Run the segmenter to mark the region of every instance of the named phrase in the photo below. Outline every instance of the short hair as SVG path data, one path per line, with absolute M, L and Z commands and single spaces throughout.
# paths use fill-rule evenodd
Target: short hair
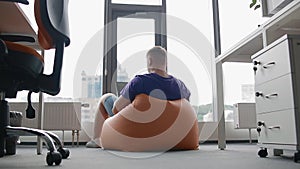
M 159 62 L 164 63 L 162 64 L 166 64 L 167 56 L 167 52 L 163 47 L 159 46 L 156 46 L 152 48 L 147 52 L 147 56 L 150 56 Z

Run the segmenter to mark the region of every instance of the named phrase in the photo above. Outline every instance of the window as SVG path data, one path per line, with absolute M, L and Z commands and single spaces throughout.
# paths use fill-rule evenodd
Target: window
M 253 10 L 253 8 L 249 8 L 249 3 L 250 5 L 251 1 L 242 1 L 236 0 L 229 3 L 226 1 L 219 0 L 220 25 L 221 43 L 222 53 L 230 48 L 236 43 L 238 42 L 253 31 L 258 28 L 258 26 L 264 23 L 267 19 L 262 17 L 262 13 L 261 9 Z M 234 8 L 232 7 L 234 4 Z
M 192 92 L 191 101 L 198 113 L 200 121 L 211 121 L 212 106 L 212 88 L 210 72 L 211 68 L 204 63 L 199 57 L 212 58 L 211 51 L 203 52 L 210 48 L 200 43 L 198 46 L 201 52 L 194 51 L 190 44 L 190 40 L 181 39 L 178 35 L 187 35 L 193 37 L 190 39 L 200 39 L 185 29 L 180 24 L 176 24 L 177 20 L 180 23 L 185 22 L 190 27 L 194 28 L 203 35 L 202 40 L 208 41 L 212 48 L 213 40 L 212 13 L 212 5 L 210 0 L 191 0 L 189 1 L 167 1 L 167 26 L 168 40 L 167 47 L 170 55 L 169 60 L 169 72 L 180 79 L 182 79 Z M 57 97 L 64 98 L 80 99 L 88 97 L 88 78 L 95 79 L 94 93 L 102 90 L 102 59 L 103 51 L 94 49 L 102 48 L 103 44 L 103 31 L 101 30 L 104 26 L 104 1 L 90 0 L 88 4 L 80 1 L 70 1 L 69 6 L 71 45 L 65 49 L 64 63 L 62 72 L 61 91 Z M 248 3 L 243 1 L 235 1 L 233 2 L 236 7 L 234 12 L 232 12 L 232 4 L 225 1 L 219 1 L 221 28 L 221 39 L 223 52 L 228 49 L 253 30 L 265 20 L 261 16 L 261 10 L 256 10 L 250 9 Z M 137 68 L 130 70 L 129 66 L 124 65 L 126 58 L 141 56 L 139 59 L 144 59 L 144 52 L 153 45 L 153 37 L 151 33 L 149 35 L 139 36 L 122 39 L 118 46 L 117 53 L 123 55 L 118 55 L 118 60 L 121 66 L 118 69 L 130 78 L 135 74 L 140 72 L 142 68 Z M 145 24 L 149 25 L 149 32 L 153 32 L 153 20 L 149 19 L 125 18 L 119 18 L 118 20 L 120 27 L 119 31 L 122 31 L 121 27 L 127 26 L 129 21 L 139 25 Z M 112 3 L 150 5 L 162 5 L 162 0 L 112 0 Z M 53 50 L 46 53 L 46 71 L 51 72 L 53 60 Z M 245 92 L 252 87 L 245 87 L 252 83 L 243 82 Z M 17 94 L 21 97 L 26 98 L 27 93 L 23 94 Z M 231 104 L 233 102 L 225 95 L 226 100 Z M 141 53 L 135 53 L 137 47 Z M 205 53 L 205 56 L 200 56 L 199 53 Z M 225 79 L 229 86 L 230 80 Z M 119 77 L 125 81 L 129 79 Z M 96 93 L 93 97 L 100 97 Z M 174 31 L 179 33 L 174 36 Z M 206 62 L 212 63 L 212 59 Z M 91 20 L 85 18 L 91 18 L 95 18 Z M 238 94 L 239 98 L 243 96 Z M 247 18 L 247 22 L 243 21 Z M 139 62 L 145 63 L 143 60 Z M 142 64 L 138 66 L 144 67 Z M 85 75 L 81 74 L 85 71 Z M 27 8 L 28 6 L 21 7 Z M 98 78 L 100 83 L 96 79 Z
M 231 3 L 224 1 L 219 1 L 220 23 L 221 44 L 222 52 L 223 53 L 230 49 L 234 45 L 237 43 L 256 29 L 257 29 L 259 25 L 264 23 L 268 19 L 262 17 L 262 13 L 261 9 L 253 10 L 253 8 L 249 8 L 249 2 L 241 1 L 234 1 Z M 224 93 L 225 113 L 225 121 L 232 121 L 232 108 L 233 104 L 241 102 L 254 102 L 254 75 L 252 67 L 252 64 L 246 63 L 227 63 L 227 62 L 223 64 Z M 233 11 L 232 5 L 236 6 Z
M 118 18 L 117 22 L 118 28 L 118 33 L 117 38 L 118 36 L 117 57 L 118 62 L 117 73 L 117 81 L 123 82 L 127 82 L 131 79 L 137 74 L 146 73 L 146 52 L 155 45 L 155 22 L 153 19 L 131 18 Z M 129 30 L 133 32 L 131 37 L 126 37 L 123 39 L 119 38 L 126 34 L 122 31 L 127 31 Z M 134 32 L 139 32 L 142 26 L 145 31 L 141 34 L 137 34 Z
M 104 34 L 105 39 L 104 58 L 103 66 L 105 74 L 103 77 L 103 93 L 111 92 L 117 94 L 116 82 L 128 82 L 135 74 L 145 73 L 146 64 L 145 55 L 147 50 L 155 45 L 160 45 L 164 47 L 166 46 L 166 37 L 161 33 L 166 31 L 165 20 L 162 14 L 165 9 L 165 5 L 153 6 L 141 5 L 137 6 L 130 4 L 123 4 L 121 5 L 108 3 L 112 0 L 106 0 L 106 10 L 112 12 L 107 12 L 105 16 L 106 20 L 105 21 L 107 28 Z
M 210 0 L 192 0 L 188 1 L 167 1 L 167 16 L 168 50 L 169 54 L 168 61 L 168 72 L 183 81 L 191 91 L 191 96 L 190 100 L 197 113 L 199 121 L 213 121 L 212 102 L 212 87 L 210 74 L 213 55 L 212 50 L 212 45 L 211 41 L 213 32 L 212 25 L 212 17 L 211 13 L 212 9 Z
M 162 5 L 162 0 L 112 0 L 112 3 L 126 4 L 130 4 L 143 5 Z
M 225 114 L 225 120 L 228 121 L 233 121 L 233 104 L 238 103 L 240 103 L 255 102 L 254 93 L 254 73 L 252 67 L 253 67 L 252 63 L 224 63 L 223 65 L 223 69 L 224 77 L 223 75 L 224 83 L 224 92 Z

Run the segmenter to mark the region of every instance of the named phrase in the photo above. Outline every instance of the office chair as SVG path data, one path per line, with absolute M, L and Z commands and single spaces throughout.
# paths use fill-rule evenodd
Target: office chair
M 18 91 L 26 90 L 29 91 L 28 96 L 28 107 L 26 111 L 26 116 L 29 117 L 34 118 L 34 110 L 31 104 L 31 92 L 43 92 L 54 96 L 58 94 L 60 90 L 60 78 L 63 58 L 64 48 L 70 44 L 68 18 L 68 0 L 35 0 L 34 5 L 35 17 L 38 27 L 38 40 L 41 48 L 45 50 L 50 49 L 55 49 L 55 54 L 52 74 L 49 75 L 43 74 L 44 62 L 43 57 L 34 49 L 15 42 L 18 41 L 31 41 L 33 40 L 25 36 L 0 36 L 0 77 L 1 81 L 0 86 L 0 157 L 2 157 L 6 154 L 14 154 L 16 150 L 11 150 L 6 143 L 7 138 L 22 135 L 27 135 L 40 136 L 44 141 L 49 151 L 47 154 L 46 161 L 49 166 L 54 164 L 59 165 L 63 159 L 68 158 L 69 154 L 69 150 L 63 148 L 61 141 L 56 135 L 50 132 L 42 130 L 22 127 L 13 127 L 9 126 L 9 116 L 10 112 L 6 98 L 15 98 Z M 10 2 L 18 2 L 26 4 L 26 0 L 13 0 Z M 1 0 L 5 2 L 10 0 Z
M 27 5 L 30 3 L 26 0 L 0 0 L 1 1 L 15 2 L 21 3 Z

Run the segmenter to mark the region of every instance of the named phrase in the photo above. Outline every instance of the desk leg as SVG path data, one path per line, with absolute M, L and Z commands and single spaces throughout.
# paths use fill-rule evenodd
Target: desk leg
M 76 130 L 77 134 L 77 148 L 79 145 L 79 130 Z
M 62 146 L 64 146 L 64 142 L 65 134 L 64 130 L 62 130 Z
M 72 130 L 72 148 L 74 145 L 74 140 L 75 130 Z
M 213 89 L 214 101 L 213 99 L 214 105 L 214 116 L 217 117 L 213 119 L 218 122 L 218 146 L 220 150 L 224 150 L 226 147 L 226 139 L 225 126 L 224 107 L 224 103 L 223 84 L 223 77 L 222 62 L 219 62 L 215 64 L 215 69 L 213 69 Z
M 249 128 L 249 143 L 252 144 L 252 137 L 251 132 L 251 128 Z
M 42 150 L 43 144 L 42 139 L 39 135 L 37 138 L 37 155 L 41 155 L 42 154 Z

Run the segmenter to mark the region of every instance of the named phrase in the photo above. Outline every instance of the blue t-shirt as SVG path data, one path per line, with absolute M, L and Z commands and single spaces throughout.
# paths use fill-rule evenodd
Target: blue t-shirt
M 167 100 L 175 100 L 184 98 L 188 100 L 190 96 L 190 92 L 182 81 L 172 76 L 170 76 L 167 78 L 157 75 L 159 74 L 153 73 L 149 73 L 151 74 L 138 75 L 133 78 L 122 90 L 120 93 L 122 96 L 128 99 L 132 102 L 138 94 L 146 94 L 153 97 L 160 99 Z

